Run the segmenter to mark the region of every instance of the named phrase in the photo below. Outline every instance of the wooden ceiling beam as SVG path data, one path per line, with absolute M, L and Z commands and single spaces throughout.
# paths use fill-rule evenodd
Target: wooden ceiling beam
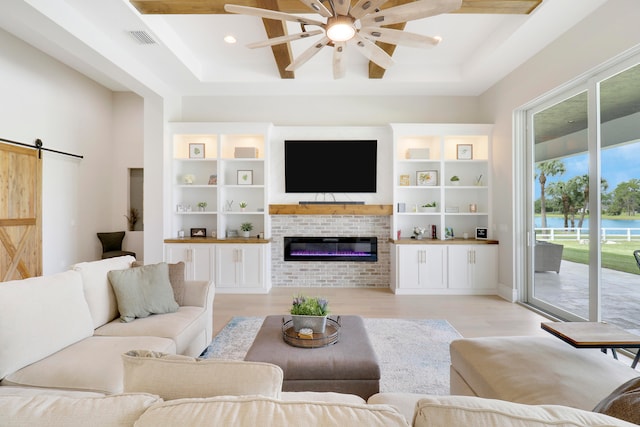
M 272 51 L 281 79 L 291 79 L 295 78 L 294 72 L 286 70 L 286 67 L 293 61 L 293 57 L 290 44 L 289 42 L 271 46 Z M 265 30 L 268 38 L 272 38 L 287 35 L 287 30 L 285 22 L 277 20 L 267 19 L 262 19 Z M 278 6 L 277 0 L 257 0 L 258 4 L 258 7 L 266 9 L 277 10 Z
M 142 14 L 225 14 L 224 5 L 230 3 L 244 6 L 259 7 L 262 0 L 130 0 L 131 4 Z M 453 13 L 500 14 L 530 14 L 543 0 L 463 0 L 461 8 Z M 273 0 L 277 7 L 273 9 L 289 13 L 312 13 L 308 7 L 298 0 Z M 411 2 L 414 0 L 389 0 L 382 7 L 383 9 Z

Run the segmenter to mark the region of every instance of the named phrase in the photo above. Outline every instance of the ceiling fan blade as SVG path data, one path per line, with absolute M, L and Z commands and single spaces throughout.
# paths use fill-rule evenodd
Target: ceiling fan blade
M 375 42 L 378 41 L 391 44 L 422 48 L 434 47 L 440 43 L 441 39 L 437 37 L 431 37 L 389 28 L 379 27 L 367 27 L 360 29 L 359 33 L 368 39 Z
M 385 69 L 391 67 L 394 63 L 393 59 L 386 52 L 371 41 L 363 37 L 356 33 L 355 38 L 357 42 L 356 45 L 361 53 L 371 61 L 375 63 L 379 66 Z
M 299 0 L 312 10 L 321 15 L 325 17 L 329 17 L 333 16 L 333 12 L 326 8 L 324 5 L 325 0 Z
M 336 14 L 345 16 L 348 15 L 350 7 L 350 0 L 333 0 L 333 6 Z
M 393 7 L 374 13 L 366 15 L 360 20 L 363 27 L 388 25 L 398 23 L 425 18 L 445 13 L 451 12 L 460 8 L 463 0 L 419 0 L 417 1 L 398 6 Z
M 339 79 L 345 76 L 346 72 L 346 57 L 345 52 L 346 46 L 346 42 L 334 42 L 333 65 L 333 75 L 334 79 Z
M 312 46 L 303 52 L 290 64 L 286 67 L 285 71 L 294 71 L 297 69 L 309 60 L 315 55 L 324 47 L 330 42 L 329 38 L 325 36 L 322 40 Z
M 323 33 L 323 30 L 314 30 L 312 31 L 299 33 L 278 37 L 268 39 L 263 41 L 251 43 L 246 46 L 251 49 L 256 48 L 270 46 L 280 44 L 305 38 L 317 35 Z
M 351 8 L 349 13 L 353 18 L 358 19 L 365 15 L 369 13 L 375 12 L 380 6 L 389 0 L 360 0 Z
M 226 12 L 242 14 L 283 21 L 288 21 L 297 22 L 308 25 L 324 26 L 325 24 L 320 21 L 305 18 L 291 14 L 279 12 L 271 10 L 238 5 L 226 4 L 224 7 Z

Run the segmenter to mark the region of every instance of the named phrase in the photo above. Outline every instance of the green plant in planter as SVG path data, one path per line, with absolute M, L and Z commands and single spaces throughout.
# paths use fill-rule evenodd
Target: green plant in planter
M 300 295 L 293 298 L 292 307 L 289 314 L 296 315 L 325 316 L 329 314 L 328 305 L 328 300 L 318 297 L 308 297 Z
M 240 227 L 241 231 L 249 232 L 249 231 L 253 230 L 253 226 L 252 223 L 246 222 L 244 223 L 242 223 Z
M 461 181 L 460 180 L 460 178 L 456 175 L 452 176 L 450 179 L 450 181 L 455 182 Z
M 432 201 L 434 202 L 426 203 L 422 205 L 421 206 L 425 208 L 435 208 L 437 205 L 436 201 Z
M 197 205 L 198 207 L 203 209 L 207 207 L 207 202 L 203 201 L 202 202 L 198 202 Z
M 242 201 L 239 203 L 239 207 L 244 209 L 245 208 L 247 207 L 247 202 Z

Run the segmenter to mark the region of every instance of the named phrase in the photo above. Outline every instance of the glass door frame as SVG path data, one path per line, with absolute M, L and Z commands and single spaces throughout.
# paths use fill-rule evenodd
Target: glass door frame
M 569 321 L 601 321 L 601 314 L 601 244 L 600 240 L 601 198 L 600 188 L 601 176 L 601 130 L 599 101 L 600 95 L 600 82 L 640 63 L 640 49 L 635 49 L 609 61 L 590 73 L 564 85 L 514 111 L 513 117 L 514 135 L 514 144 L 513 157 L 515 184 L 514 201 L 514 236 L 516 252 L 514 259 L 516 264 L 514 269 L 519 300 L 553 316 Z M 587 90 L 588 107 L 589 193 L 590 226 L 589 235 L 589 318 L 585 319 L 534 297 L 534 247 L 535 243 L 534 222 L 534 187 L 536 183 L 534 176 L 535 161 L 533 137 L 533 115 L 577 94 Z

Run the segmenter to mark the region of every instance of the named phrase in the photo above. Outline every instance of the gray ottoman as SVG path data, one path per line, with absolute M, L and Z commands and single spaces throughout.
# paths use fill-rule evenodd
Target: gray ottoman
M 376 355 L 367 335 L 362 318 L 358 316 L 341 316 L 340 340 L 336 343 L 322 348 L 300 348 L 289 345 L 284 340 L 282 334 L 282 324 L 283 316 L 267 316 L 244 360 L 271 363 L 280 366 L 284 372 L 283 391 L 302 391 L 335 392 L 359 395 L 365 400 L 372 395 L 379 392 L 380 370 Z

